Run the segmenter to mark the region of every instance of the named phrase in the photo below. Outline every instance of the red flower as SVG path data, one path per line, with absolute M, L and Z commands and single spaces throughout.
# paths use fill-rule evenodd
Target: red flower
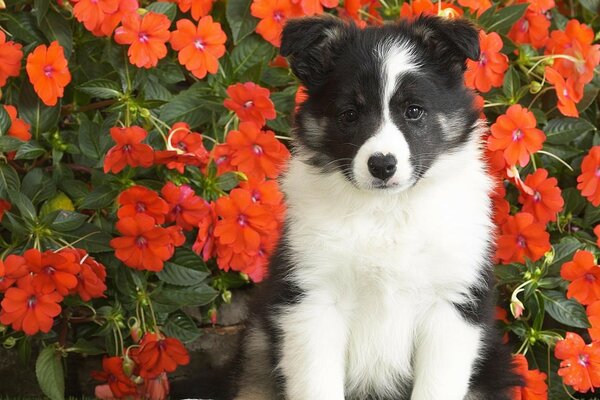
M 167 222 L 174 222 L 185 230 L 191 230 L 197 226 L 205 218 L 209 211 L 207 202 L 199 196 L 196 196 L 194 191 L 187 185 L 177 186 L 170 181 L 161 189 L 161 194 L 167 202 L 169 207 L 169 212 L 167 216 Z
M 120 24 L 123 19 L 136 13 L 139 8 L 138 0 L 119 0 L 119 5 L 117 10 L 111 13 L 105 13 L 102 21 L 92 33 L 96 36 L 104 36 L 111 37 L 116 27 Z
M 488 92 L 493 87 L 502 87 L 505 72 L 508 68 L 508 57 L 501 52 L 503 45 L 502 40 L 496 32 L 492 32 L 487 35 L 482 29 L 479 34 L 480 42 L 480 57 L 479 61 L 467 60 L 467 70 L 465 73 L 465 82 L 468 87 L 475 89 L 483 93 Z
M 84 249 L 64 249 L 61 254 L 69 253 L 81 267 L 80 271 L 77 276 L 78 283 L 76 288 L 71 293 L 77 293 L 83 301 L 88 301 L 94 298 L 106 297 L 104 294 L 107 288 L 105 281 L 107 274 L 104 266 L 91 257 Z
M 294 4 L 291 0 L 253 0 L 251 7 L 251 15 L 261 20 L 256 27 L 256 32 L 275 47 L 280 47 L 281 41 L 281 34 L 285 23 L 287 19 L 302 15 L 302 9 L 298 4 Z
M 135 396 L 137 393 L 137 387 L 125 373 L 123 369 L 123 359 L 120 357 L 104 357 L 102 363 L 103 371 L 96 371 L 92 372 L 92 376 L 99 381 L 107 381 L 111 391 L 115 397 L 120 398 L 128 396 Z
M 231 164 L 231 160 L 233 152 L 231 147 L 225 143 L 221 143 L 213 147 L 211 151 L 211 157 L 214 161 L 217 167 L 217 175 L 221 175 L 227 172 L 233 171 L 235 168 Z
M 225 107 L 235 112 L 241 122 L 253 122 L 260 126 L 264 126 L 267 118 L 268 120 L 276 118 L 276 114 L 274 104 L 269 98 L 270 94 L 269 90 L 258 85 L 252 82 L 240 83 L 229 86 L 227 90 L 228 97 L 224 102 Z
M 119 195 L 118 200 L 120 207 L 117 213 L 118 218 L 134 217 L 139 214 L 147 215 L 153 218 L 158 225 L 164 223 L 166 214 L 169 212 L 169 207 L 166 201 L 159 197 L 156 192 L 142 186 L 136 185 L 124 191 Z
M 586 197 L 596 208 L 600 205 L 600 146 L 593 146 L 588 153 L 583 159 L 581 166 L 582 173 L 576 178 L 578 183 L 577 187 L 581 192 L 582 196 Z
M 119 5 L 119 0 L 72 0 L 76 3 L 73 9 L 73 13 L 76 19 L 83 24 L 88 31 L 95 31 L 100 27 L 105 17 L 105 14 L 115 13 L 118 9 Z
M 114 127 L 110 129 L 111 136 L 117 144 L 109 150 L 104 161 L 104 172 L 110 172 L 117 173 L 121 171 L 128 165 L 132 167 L 149 167 L 153 165 L 154 156 L 153 149 L 148 145 L 140 143 L 146 138 L 147 132 L 142 128 L 137 126 L 133 126 L 128 128 L 124 128 Z
M 568 332 L 565 339 L 557 342 L 555 349 L 555 357 L 561 360 L 560 367 L 557 374 L 562 377 L 565 384 L 571 386 L 576 390 L 583 393 L 600 386 L 600 347 L 595 343 L 587 345 L 580 336 L 572 332 Z
M 510 214 L 510 203 L 506 199 L 506 189 L 502 180 L 496 179 L 496 184 L 494 190 L 491 194 L 492 203 L 493 207 L 493 215 L 492 215 L 495 225 L 499 227 L 502 226 L 507 219 Z
M 505 159 L 509 167 L 518 163 L 523 167 L 529 162 L 530 155 L 540 150 L 545 139 L 545 134 L 540 130 L 536 128 L 536 119 L 532 112 L 518 104 L 509 107 L 505 114 L 499 116 L 496 121 L 491 127 L 491 134 L 488 139 L 487 148 L 492 151 L 503 150 Z
M 549 37 L 549 33 L 550 21 L 547 16 L 550 9 L 555 7 L 554 0 L 541 0 L 539 1 L 531 1 L 524 16 L 514 24 L 508 36 L 517 44 L 530 44 L 536 49 L 544 47 Z M 518 3 L 524 3 L 524 0 L 519 0 Z
M 523 378 L 525 386 L 514 388 L 513 400 L 548 400 L 548 388 L 546 382 L 547 375 L 537 369 L 529 370 L 528 362 L 525 356 L 521 354 L 517 354 L 513 356 L 513 364 L 515 368 L 515 372 Z
M 15 107 L 11 105 L 4 105 L 4 108 L 9 115 L 11 123 L 10 127 L 7 132 L 7 135 L 17 138 L 23 141 L 27 141 L 31 139 L 30 125 L 21 119 L 17 118 L 17 111 Z
M 212 8 L 214 0 L 168 0 L 166 1 L 177 3 L 179 8 L 182 12 L 187 12 L 191 9 L 192 18 L 197 21 L 202 17 L 207 16 L 210 12 Z
M 22 330 L 28 335 L 33 335 L 40 331 L 46 333 L 51 330 L 53 323 L 53 318 L 60 314 L 62 308 L 58 303 L 62 301 L 63 297 L 55 291 L 43 293 L 35 289 L 32 283 L 33 277 L 28 275 L 17 281 L 17 287 L 12 287 L 7 290 L 1 303 L 2 310 L 0 313 L 0 323 L 7 325 L 12 324 L 13 329 L 18 330 Z
M 30 272 L 24 257 L 16 255 L 8 255 L 4 261 L 0 260 L 0 292 L 4 292 L 18 280 L 26 276 Z
M 461 16 L 463 13 L 462 9 L 452 4 L 444 2 L 436 2 L 435 4 L 430 0 L 414 0 L 409 2 L 407 1 L 403 3 L 400 12 L 400 16 L 403 18 L 407 18 L 411 19 L 423 15 L 436 15 L 453 18 Z
M 469 9 L 471 13 L 476 13 L 477 17 L 481 17 L 481 14 L 490 8 L 492 4 L 490 0 L 458 0 L 458 4 Z
M 575 105 L 583 98 L 583 84 L 578 84 L 570 77 L 565 80 L 557 71 L 550 67 L 546 67 L 545 72 L 547 81 L 555 86 L 556 94 L 558 98 L 558 109 L 563 115 L 573 117 L 579 117 L 579 113 Z
M 0 88 L 5 85 L 9 77 L 16 77 L 20 75 L 21 61 L 23 57 L 22 46 L 21 44 L 10 41 L 6 42 L 6 34 L 0 29 Z
M 132 356 L 137 362 L 140 368 L 140 376 L 151 379 L 156 377 L 165 372 L 174 372 L 178 365 L 187 365 L 190 359 L 187 351 L 181 342 L 174 338 L 164 338 L 155 333 L 146 333 L 140 343 L 140 347 L 133 352 Z
M 218 22 L 213 22 L 212 16 L 206 16 L 201 18 L 197 26 L 191 21 L 183 19 L 177 21 L 177 29 L 172 33 L 171 44 L 174 50 L 178 51 L 178 61 L 183 65 L 195 76 L 200 79 L 204 78 L 208 73 L 215 74 L 218 70 L 219 66 L 218 59 L 224 55 L 226 50 L 224 44 L 227 38 Z
M 548 178 L 548 171 L 542 168 L 538 168 L 534 173 L 527 176 L 525 180 L 525 185 L 533 190 L 533 194 L 521 193 L 518 201 L 523 204 L 522 211 L 532 214 L 538 222 L 545 224 L 550 221 L 556 221 L 557 217 L 557 213 L 561 211 L 564 205 L 564 201 L 561 195 L 561 191 L 557 184 L 557 179 L 553 177 Z
M 271 130 L 264 131 L 260 130 L 254 123 L 244 122 L 239 125 L 239 130 L 229 132 L 226 141 L 232 150 L 231 164 L 237 167 L 242 172 L 251 177 L 261 180 L 267 177 L 272 178 L 276 178 L 282 170 L 286 161 L 289 157 L 290 153 L 284 145 L 276 139 L 274 134 Z
M 322 14 L 324 10 L 323 11 L 323 7 L 334 8 L 338 6 L 340 0 L 292 0 L 293 3 L 297 4 L 299 3 L 304 14 L 304 15 L 309 16 L 316 14 Z
M 80 271 L 81 267 L 76 261 L 72 253 L 66 252 L 55 252 L 48 250 L 43 253 L 36 249 L 29 249 L 23 254 L 30 271 L 35 274 L 32 283 L 36 289 L 43 293 L 49 293 L 55 290 L 63 296 L 68 295 L 69 291 L 77 286 L 78 281 L 76 276 Z
M 593 231 L 596 236 L 596 243 L 599 248 L 600 246 L 600 225 L 596 225 Z M 0 218 L 1 220 L 1 216 Z
M 536 261 L 552 248 L 549 241 L 549 234 L 545 231 L 544 225 L 534 221 L 533 215 L 521 211 L 514 216 L 509 216 L 501 229 L 501 234 L 497 241 L 497 246 L 496 255 L 503 263 L 507 264 L 513 262 L 523 263 L 526 257 L 533 261 Z
M 564 263 L 561 268 L 561 277 L 570 282 L 567 293 L 567 297 L 577 299 L 581 304 L 588 305 L 600 299 L 600 268 L 596 263 L 593 254 L 587 251 L 580 250 L 575 253 L 572 261 Z
M 280 191 L 279 186 L 276 180 L 260 181 L 261 180 L 250 179 L 252 180 L 245 181 L 240 184 L 240 188 L 247 190 L 250 192 L 253 202 L 267 207 L 276 220 L 281 224 L 283 222 L 285 209 L 283 202 L 283 193 Z
M 53 106 L 57 104 L 57 99 L 63 97 L 64 92 L 64 88 L 71 80 L 71 75 L 68 68 L 68 63 L 65 57 L 63 48 L 57 41 L 53 41 L 48 48 L 46 45 L 39 45 L 28 55 L 27 59 L 26 68 L 29 79 L 33 86 L 36 93 L 44 103 L 49 106 Z
M 0 198 L 0 221 L 1 221 L 3 217 L 5 212 L 10 210 L 12 207 L 11 205 L 7 200 L 3 199 Z
M 160 400 L 167 399 L 170 389 L 169 385 L 169 381 L 166 373 L 163 373 L 154 378 L 148 378 L 144 379 L 144 386 L 143 391 L 146 399 L 153 400 Z
M 122 22 L 122 26 L 116 29 L 114 37 L 115 41 L 120 44 L 130 44 L 128 54 L 130 62 L 140 68 L 150 68 L 156 66 L 159 60 L 163 58 L 167 55 L 167 48 L 165 44 L 170 38 L 169 26 L 172 24 L 166 15 L 151 12 L 147 12 L 144 16 L 134 13 L 126 15 Z
M 203 260 L 206 261 L 215 256 L 215 247 L 214 228 L 218 220 L 215 209 L 215 203 L 210 203 L 208 207 L 208 214 L 198 223 L 198 231 L 196 239 L 193 245 L 192 250 L 198 254 L 202 253 Z
M 586 313 L 591 326 L 587 329 L 592 341 L 600 341 L 600 300 L 598 300 L 589 305 L 586 310 Z
M 202 135 L 191 131 L 188 124 L 183 122 L 180 122 L 173 125 L 169 133 L 167 151 L 159 152 L 155 152 L 155 164 L 166 164 L 167 168 L 172 169 L 176 169 L 179 173 L 183 174 L 186 165 L 193 165 L 202 168 L 208 165 L 209 155 L 203 144 Z
M 171 237 L 168 231 L 164 228 L 157 226 L 153 218 L 143 214 L 139 214 L 135 217 L 129 217 L 121 219 L 116 223 L 116 227 L 123 236 L 115 238 L 110 241 L 110 245 L 115 249 L 115 256 L 129 267 L 141 270 L 147 270 L 157 272 L 163 269 L 164 261 L 168 260 L 173 254 L 174 249 Z

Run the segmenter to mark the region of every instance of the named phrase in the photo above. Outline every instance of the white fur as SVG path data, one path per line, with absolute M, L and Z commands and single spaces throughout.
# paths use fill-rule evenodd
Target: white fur
M 397 378 L 415 378 L 412 400 L 458 400 L 464 398 L 476 355 L 480 347 L 481 332 L 462 318 L 450 303 L 469 301 L 468 289 L 479 284 L 480 269 L 485 264 L 486 248 L 491 232 L 488 192 L 491 185 L 479 156 L 479 144 L 474 140 L 460 150 L 440 157 L 416 185 L 402 192 L 361 190 L 350 183 L 339 173 L 325 174 L 304 163 L 300 153 L 293 159 L 282 186 L 287 196 L 289 224 L 288 238 L 297 268 L 289 276 L 307 295 L 296 306 L 286 306 L 287 311 L 278 322 L 284 334 L 283 356 L 279 367 L 286 376 L 287 400 L 343 400 L 345 395 L 363 399 L 368 392 L 399 397 L 395 392 Z

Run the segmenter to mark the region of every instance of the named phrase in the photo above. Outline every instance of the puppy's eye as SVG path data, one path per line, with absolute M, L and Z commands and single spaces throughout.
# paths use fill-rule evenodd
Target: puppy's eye
M 424 112 L 423 108 L 417 105 L 409 105 L 405 111 L 405 115 L 406 119 L 411 120 L 417 120 L 421 118 L 423 116 Z
M 345 111 L 341 113 L 339 117 L 340 121 L 346 124 L 351 124 L 357 121 L 359 116 L 357 111 L 353 109 L 351 109 Z

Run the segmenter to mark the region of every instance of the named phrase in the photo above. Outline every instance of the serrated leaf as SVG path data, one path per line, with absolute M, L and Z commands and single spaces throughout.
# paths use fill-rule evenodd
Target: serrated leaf
M 247 36 L 253 32 L 258 22 L 258 20 L 252 16 L 250 11 L 251 1 L 245 0 L 228 0 L 226 8 L 226 18 L 232 33 L 233 41 L 236 45 Z
M 74 230 L 67 232 L 62 232 L 61 237 L 72 244 L 76 244 L 76 247 L 84 249 L 89 253 L 93 253 L 110 252 L 114 251 L 110 246 L 109 242 L 112 238 L 112 236 L 98 226 L 88 223 L 84 223 L 82 226 Z
M 579 113 L 581 113 L 588 109 L 589 106 L 594 103 L 600 92 L 600 88 L 596 87 L 589 86 L 585 91 L 583 97 L 577 105 L 577 109 Z
M 77 229 L 82 226 L 87 218 L 85 215 L 72 211 L 63 210 L 59 210 L 57 215 L 51 225 L 51 229 L 61 232 L 68 232 Z
M 202 258 L 190 249 L 183 247 L 179 247 L 170 261 L 171 262 L 188 268 L 200 270 L 208 272 L 209 271 L 205 263 Z
M 200 336 L 200 332 L 194 321 L 186 314 L 180 311 L 177 311 L 169 315 L 169 316 L 163 327 L 163 333 L 170 337 L 174 337 L 185 343 L 192 342 Z
M 171 262 L 166 262 L 162 271 L 160 271 L 156 276 L 163 282 L 178 286 L 194 286 L 203 282 L 210 274 L 207 272 L 187 267 Z
M 31 140 L 31 141 L 27 142 L 20 146 L 15 155 L 15 159 L 20 159 L 31 160 L 36 159 L 45 154 L 46 150 L 35 141 Z
M 115 200 L 119 193 L 120 192 L 109 185 L 101 185 L 96 187 L 85 197 L 80 206 L 80 208 L 85 209 L 99 209 L 107 207 L 111 205 Z
M 518 95 L 520 87 L 520 78 L 518 73 L 512 65 L 506 72 L 504 77 L 503 88 L 503 92 L 506 98 L 517 101 L 519 100 Z
M 2 136 L 7 135 L 8 131 L 12 125 L 10 116 L 6 110 L 3 106 L 0 106 L 0 136 Z
M 591 204 L 588 203 L 585 209 L 584 218 L 584 223 L 586 226 L 590 226 L 594 225 L 600 221 L 600 207 L 596 207 Z
M 170 21 L 174 20 L 177 13 L 177 8 L 176 4 L 172 3 L 160 2 L 155 2 L 150 4 L 145 8 L 148 10 L 157 13 L 162 14 L 168 17 Z
M 48 11 L 50 4 L 50 0 L 34 0 L 34 5 L 36 18 L 39 25 L 46 15 Z
M 497 32 L 504 35 L 507 34 L 510 29 L 524 14 L 529 4 L 525 3 L 526 4 L 519 4 L 506 7 L 496 11 L 493 14 L 490 21 L 485 24 L 479 20 L 486 32 Z
M 175 286 L 165 285 L 157 293 L 153 293 L 153 301 L 168 306 L 174 306 L 178 309 L 184 306 L 202 306 L 207 304 L 214 300 L 218 294 L 218 292 L 206 284 L 201 284 L 196 286 L 183 288 Z
M 95 161 L 101 161 L 109 147 L 109 136 L 103 133 L 102 128 L 96 123 L 91 121 L 83 114 L 80 115 L 80 124 L 78 138 L 79 147 L 83 155 Z
M 236 46 L 231 53 L 231 61 L 234 67 L 233 73 L 240 78 L 249 68 L 261 63 L 265 65 L 272 58 L 274 49 L 270 44 L 260 38 L 256 35 L 252 35 L 247 37 Z
M 590 326 L 584 307 L 574 299 L 567 299 L 562 291 L 548 290 L 540 292 L 544 302 L 545 308 L 549 315 L 558 322 L 562 323 L 568 326 L 579 328 L 587 328 Z
M 544 129 L 546 136 L 546 142 L 553 144 L 566 144 L 576 139 L 580 136 L 588 132 L 590 132 L 596 129 L 593 124 L 582 118 L 573 118 L 562 117 L 549 120 Z
M 101 99 L 113 99 L 122 96 L 121 89 L 118 84 L 112 81 L 104 79 L 97 79 L 85 83 L 85 84 L 78 86 L 77 89 L 93 97 Z
M 549 267 L 549 276 L 555 276 L 560 273 L 560 269 L 564 263 L 572 259 L 574 253 L 584 245 L 576 239 L 572 237 L 564 237 L 557 244 L 553 245 L 554 253 L 554 258 L 551 265 Z
M 238 186 L 240 182 L 239 174 L 231 172 L 228 172 L 223 174 L 218 177 L 217 183 L 220 189 L 224 191 L 229 191 Z
M 36 220 L 37 213 L 35 208 L 30 199 L 22 193 L 18 191 L 12 190 L 8 190 L 8 196 L 12 204 L 17 206 L 22 217 L 27 220 L 32 221 Z
M 51 42 L 55 40 L 63 47 L 65 56 L 68 60 L 71 55 L 73 47 L 73 32 L 71 26 L 72 22 L 66 19 L 61 15 L 51 9 L 40 23 L 40 27 L 49 41 Z
M 22 144 L 26 143 L 26 142 L 14 137 L 8 136 L 0 136 L 0 153 L 4 153 L 18 150 Z
M 0 195 L 6 195 L 7 191 L 9 190 L 20 191 L 20 181 L 19 177 L 17 173 L 13 167 L 5 164 L 0 164 Z
M 66 349 L 67 352 L 74 352 L 83 354 L 88 355 L 98 355 L 106 353 L 106 349 L 104 349 L 94 343 L 84 339 L 80 338 L 73 345 Z
M 56 347 L 51 345 L 43 349 L 38 356 L 36 363 L 36 376 L 40 387 L 46 396 L 47 396 L 52 400 L 64 400 L 65 383 L 64 382 L 64 372 L 62 366 L 60 353 L 57 351 Z
M 2 15 L 6 20 L 6 28 L 18 41 L 30 44 L 38 44 L 44 42 L 45 38 L 36 26 L 36 22 L 32 13 L 28 12 L 9 12 Z
M 186 122 L 193 129 L 211 121 L 212 112 L 216 109 L 223 111 L 222 100 L 215 97 L 212 89 L 202 83 L 196 83 L 186 90 L 173 97 L 170 101 L 161 108 L 160 119 L 171 126 L 176 122 Z
M 31 125 L 31 132 L 34 138 L 39 138 L 41 134 L 56 128 L 57 126 L 60 114 L 60 100 L 56 106 L 50 107 L 46 106 L 39 98 L 29 82 L 24 82 L 19 93 L 18 108 L 21 117 Z

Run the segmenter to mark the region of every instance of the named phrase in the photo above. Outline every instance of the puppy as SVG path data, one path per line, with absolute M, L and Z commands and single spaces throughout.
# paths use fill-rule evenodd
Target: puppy
M 282 183 L 288 207 L 285 231 L 271 262 L 270 275 L 247 325 L 236 400 L 378 400 L 509 400 L 511 386 L 519 383 L 511 369 L 511 356 L 493 327 L 492 228 L 489 193 L 491 185 L 482 160 L 481 135 L 485 128 L 473 103 L 475 95 L 462 84 L 467 59 L 479 59 L 478 31 L 466 21 L 424 17 L 408 22 L 362 29 L 329 16 L 289 20 L 283 32 L 281 50 L 309 94 L 296 115 L 294 153 Z

